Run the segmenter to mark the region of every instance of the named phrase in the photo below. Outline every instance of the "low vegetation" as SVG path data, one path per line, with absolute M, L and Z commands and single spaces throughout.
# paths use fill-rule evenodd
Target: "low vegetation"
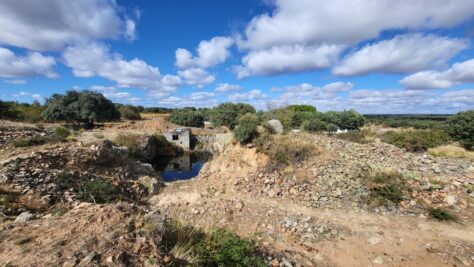
M 43 145 L 49 143 L 54 143 L 67 141 L 69 140 L 68 138 L 72 135 L 71 131 L 64 127 L 60 126 L 55 128 L 53 133 L 50 135 L 44 136 L 38 135 L 30 137 L 20 138 L 13 140 L 12 139 L 12 144 L 16 147 L 25 147 Z
M 429 154 L 436 157 L 457 158 L 465 158 L 469 159 L 474 160 L 474 152 L 472 151 L 468 151 L 465 149 L 461 147 L 453 145 L 443 145 L 445 146 L 441 146 L 433 148 L 428 149 L 428 154 Z
M 248 113 L 243 116 L 239 119 L 239 123 L 237 127 L 234 132 L 235 138 L 239 141 L 243 143 L 249 142 L 253 140 L 258 134 L 258 119 L 255 114 L 252 114 Z
M 446 122 L 450 116 L 447 115 L 368 115 L 368 123 L 387 127 L 398 128 L 403 128 L 426 129 L 435 129 L 442 130 L 446 128 Z
M 359 131 L 355 130 L 349 131 L 345 133 L 340 133 L 334 136 L 340 139 L 346 140 L 362 144 L 366 144 L 371 142 L 375 140 L 375 133 L 369 130 L 364 129 Z
M 119 113 L 120 111 L 121 118 L 123 118 L 129 120 L 139 120 L 141 119 L 140 110 L 138 107 L 130 105 L 120 105 L 118 108 Z
M 265 134 L 258 138 L 255 142 L 258 151 L 268 155 L 271 160 L 277 165 L 286 165 L 298 163 L 304 161 L 307 157 L 321 153 L 318 147 L 311 143 L 296 139 L 290 136 L 278 136 Z
M 468 110 L 470 111 L 461 112 L 457 114 L 448 120 L 448 126 L 449 124 L 448 130 L 449 134 L 456 140 L 460 142 L 466 149 L 470 150 L 474 149 L 474 110 Z
M 410 152 L 424 152 L 431 148 L 447 144 L 450 140 L 448 135 L 444 131 L 438 130 L 408 130 L 406 131 L 390 131 L 385 133 L 381 136 L 381 140 L 387 143 L 392 144 L 400 148 L 403 148 Z
M 456 222 L 458 221 L 458 217 L 452 214 L 448 211 L 442 208 L 430 208 L 428 211 L 431 218 L 435 219 L 439 221 L 451 221 Z
M 115 143 L 118 145 L 123 146 L 128 148 L 129 157 L 132 158 L 138 158 L 140 157 L 142 153 L 139 146 L 140 144 L 140 136 L 135 134 L 118 134 L 113 141 Z
M 301 129 L 307 132 L 321 132 L 325 131 L 329 132 L 333 132 L 337 131 L 338 127 L 337 125 L 331 123 L 325 122 L 318 118 L 310 118 L 310 119 L 303 121 L 301 125 Z
M 254 107 L 248 104 L 240 103 L 224 103 L 219 105 L 212 110 L 211 116 L 211 120 L 214 126 L 225 126 L 233 130 L 237 125 L 239 121 L 240 117 L 248 113 L 254 114 L 256 111 Z
M 408 189 L 405 185 L 403 176 L 401 174 L 388 170 L 370 170 L 364 174 L 366 181 L 371 193 L 370 192 L 369 204 L 375 206 L 386 206 L 390 204 L 398 205 L 404 198 L 405 193 Z
M 191 127 L 203 127 L 204 125 L 204 118 L 199 111 L 198 111 L 193 108 L 186 108 L 182 109 L 177 109 L 172 111 L 170 115 L 170 121 L 173 123 L 180 125 Z
M 73 174 L 69 172 L 60 172 L 54 179 L 54 181 L 60 190 L 65 190 L 72 189 L 76 193 L 76 197 L 81 201 L 95 203 L 99 203 L 99 204 L 112 202 L 116 200 L 120 199 L 120 192 L 119 188 L 108 181 L 102 178 L 84 179 Z
M 253 241 L 241 238 L 232 233 L 222 229 L 213 229 L 209 231 L 203 231 L 193 227 L 184 225 L 175 221 L 167 221 L 165 228 L 166 230 L 163 239 L 166 247 L 175 258 L 171 265 L 176 266 L 185 266 L 189 265 L 204 266 L 266 266 L 263 258 L 256 245 Z

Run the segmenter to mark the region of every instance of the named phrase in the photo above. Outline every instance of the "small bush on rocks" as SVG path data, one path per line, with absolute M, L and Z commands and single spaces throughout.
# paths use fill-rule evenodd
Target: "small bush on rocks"
M 59 126 L 55 128 L 54 133 L 55 137 L 56 137 L 61 140 L 65 140 L 67 137 L 71 135 L 71 131 L 65 127 Z
M 435 219 L 439 221 L 452 221 L 457 222 L 458 220 L 458 218 L 457 217 L 446 210 L 441 208 L 430 208 L 428 211 L 431 218 Z
M 89 180 L 84 183 L 78 188 L 77 197 L 80 200 L 85 202 L 100 203 L 98 204 L 108 203 L 118 199 L 119 195 L 119 189 L 115 185 L 111 184 L 108 180 L 102 179 L 95 179 L 93 180 Z
M 436 130 L 412 130 L 399 132 L 390 131 L 383 134 L 381 138 L 384 142 L 392 144 L 400 148 L 403 148 L 410 152 L 423 152 L 430 148 L 439 146 L 445 144 L 449 142 L 449 137 L 444 131 Z
M 375 171 L 371 170 L 366 174 L 368 178 L 367 180 L 369 188 L 371 193 L 369 203 L 376 206 L 384 206 L 390 203 L 397 204 L 401 202 L 404 198 L 404 192 L 409 189 L 404 185 L 404 181 L 403 177 L 399 174 L 391 171 Z
M 293 163 L 297 163 L 303 161 L 308 157 L 312 155 L 319 154 L 320 152 L 319 148 L 314 145 L 310 143 L 295 139 L 294 137 L 288 136 L 275 136 L 264 134 L 258 138 L 255 142 L 258 151 L 268 155 L 275 164 L 288 165 Z
M 239 119 L 239 123 L 237 128 L 236 128 L 234 132 L 235 138 L 239 141 L 243 143 L 251 142 L 256 136 L 257 138 L 258 132 L 257 128 L 258 126 L 258 121 L 257 116 L 253 114 L 247 113 Z

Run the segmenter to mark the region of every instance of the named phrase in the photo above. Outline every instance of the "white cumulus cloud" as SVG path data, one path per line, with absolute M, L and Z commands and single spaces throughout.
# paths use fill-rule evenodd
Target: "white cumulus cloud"
M 27 77 L 44 76 L 50 78 L 56 78 L 60 76 L 54 71 L 54 67 L 56 64 L 56 60 L 51 56 L 45 56 L 37 52 L 29 52 L 22 56 L 18 56 L 12 51 L 8 49 L 0 47 L 0 77 L 4 77 L 8 78 L 15 77 Z
M 431 68 L 435 68 L 444 66 L 448 60 L 461 51 L 468 47 L 468 41 L 466 40 L 442 37 L 434 35 L 408 34 L 395 36 L 393 39 L 381 41 L 377 43 L 367 45 L 358 51 L 352 53 L 345 57 L 341 63 L 332 70 L 336 75 L 361 75 L 374 72 L 387 73 L 405 73 L 419 71 Z
M 184 69 L 196 67 L 203 68 L 208 68 L 219 64 L 224 62 L 230 55 L 229 48 L 233 45 L 233 40 L 228 37 L 215 37 L 208 41 L 201 41 L 197 49 L 197 56 L 193 56 L 191 52 L 185 49 L 180 48 L 176 50 L 176 61 L 175 65 L 180 68 Z

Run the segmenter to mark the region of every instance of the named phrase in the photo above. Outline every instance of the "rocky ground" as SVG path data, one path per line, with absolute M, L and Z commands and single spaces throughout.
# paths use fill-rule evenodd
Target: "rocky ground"
M 310 135 L 298 133 L 292 137 L 318 146 L 322 152 L 296 165 L 278 169 L 268 168 L 270 159 L 261 154 L 256 153 L 254 148 L 230 146 L 205 167 L 198 178 L 192 181 L 171 184 L 160 194 L 149 200 L 166 214 L 207 227 L 214 225 L 230 228 L 243 235 L 256 238 L 263 244 L 273 246 L 285 255 L 284 260 L 294 266 L 364 266 L 381 264 L 391 266 L 427 266 L 472 265 L 474 260 L 473 238 L 468 233 L 473 231 L 472 193 L 468 190 L 474 183 L 474 167 L 472 161 L 459 159 L 433 158 L 426 155 L 409 153 L 390 145 L 382 143 L 359 144 L 321 135 Z M 399 205 L 372 207 L 367 201 L 370 191 L 366 186 L 364 174 L 370 168 L 393 171 L 403 175 L 411 191 Z M 460 217 L 460 223 L 441 223 L 429 218 L 428 210 L 432 207 L 443 207 Z M 281 259 L 274 265 L 284 266 Z
M 0 266 L 169 266 L 174 256 L 160 246 L 164 218 L 171 218 L 204 229 L 221 227 L 257 241 L 265 254 L 267 264 L 273 266 L 468 266 L 474 265 L 473 211 L 474 164 L 468 159 L 452 159 L 409 153 L 390 145 L 378 142 L 358 144 L 328 136 L 293 133 L 288 137 L 317 147 L 319 152 L 300 162 L 283 166 L 275 166 L 267 155 L 257 152 L 255 148 L 233 144 L 210 144 L 219 140 L 210 137 L 208 146 L 217 147 L 213 159 L 206 164 L 198 177 L 189 181 L 169 183 L 163 189 L 158 175 L 150 166 L 128 158 L 126 149 L 115 146 L 106 141 L 119 133 L 140 133 L 144 128 L 155 127 L 155 131 L 167 129 L 161 123 L 163 118 L 132 123 L 109 124 L 93 131 L 78 133 L 76 141 L 21 148 L 15 148 L 8 142 L 14 138 L 48 134 L 50 130 L 15 124 L 0 130 L 0 206 Z M 371 193 L 366 176 L 377 170 L 399 173 L 408 189 L 399 205 L 376 206 L 369 203 Z M 58 178 L 64 172 L 83 182 L 101 180 L 107 181 L 119 189 L 119 197 L 116 204 L 103 204 L 83 203 L 74 185 L 67 187 Z M 440 206 L 456 215 L 459 222 L 439 222 L 429 217 L 428 209 Z M 203 130 L 203 136 L 212 136 L 213 130 Z M 150 219 L 154 227 L 150 232 Z

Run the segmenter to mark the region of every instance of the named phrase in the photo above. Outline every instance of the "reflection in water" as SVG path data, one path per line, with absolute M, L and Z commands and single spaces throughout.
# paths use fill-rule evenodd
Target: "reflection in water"
M 204 163 L 205 158 L 199 157 L 193 155 L 185 154 L 177 157 L 165 157 L 157 158 L 151 163 L 155 170 L 161 173 L 162 177 L 165 182 L 169 182 L 179 180 L 185 180 L 190 179 L 196 177 L 199 173 Z

